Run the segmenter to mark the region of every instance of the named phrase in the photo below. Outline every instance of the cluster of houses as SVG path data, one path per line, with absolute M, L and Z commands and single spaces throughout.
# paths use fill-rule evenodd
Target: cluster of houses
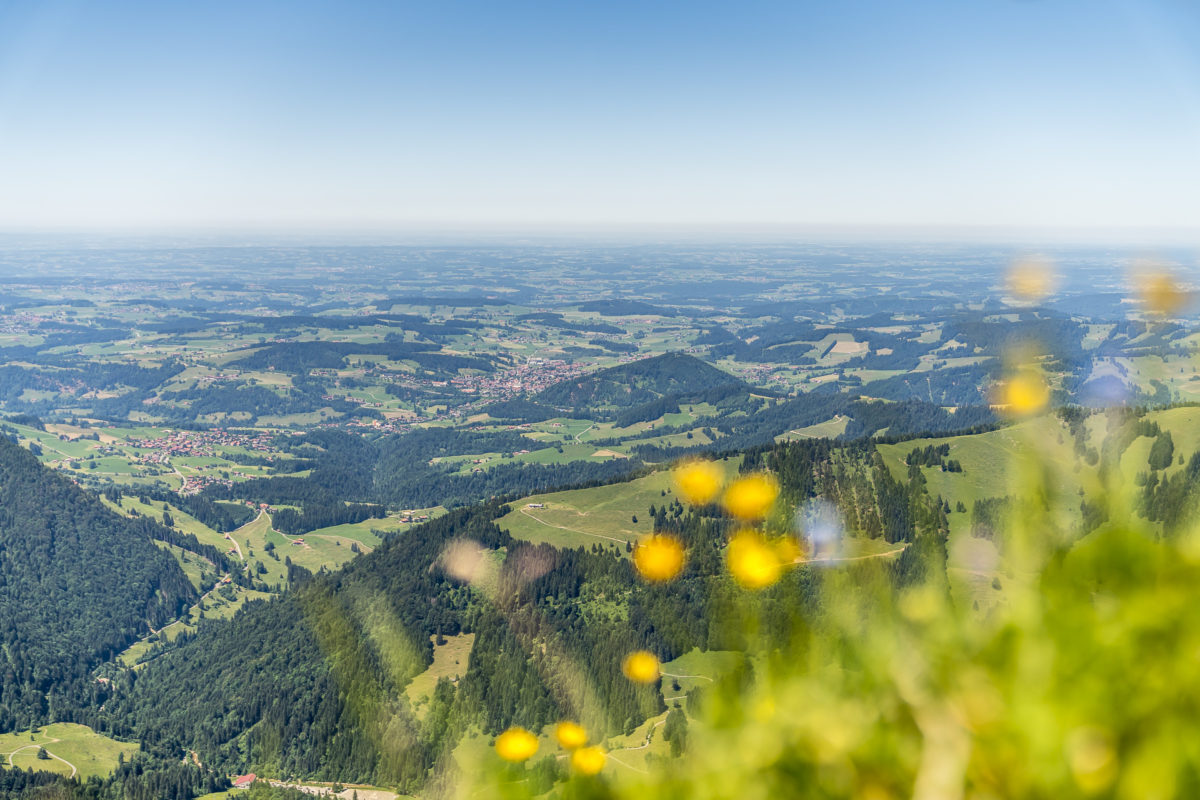
M 584 362 L 574 363 L 562 360 L 533 357 L 524 364 L 491 374 L 457 376 L 449 382 L 464 393 L 476 393 L 483 397 L 494 399 L 508 399 L 527 393 L 540 391 L 554 384 L 587 373 L 591 364 Z
M 383 408 L 383 403 L 365 398 L 356 397 L 351 395 L 342 396 L 326 394 L 321 398 L 329 401 L 339 400 L 360 405 L 369 408 Z
M 203 386 L 218 382 L 224 382 L 234 380 L 240 378 L 240 373 L 217 373 L 215 374 L 207 374 L 198 376 L 196 380 L 198 385 Z
M 43 315 L 25 312 L 15 312 L 10 314 L 0 317 L 0 333 L 7 334 L 23 334 L 31 332 L 45 322 L 53 319 Z
M 198 494 L 206 488 L 210 486 L 222 486 L 228 488 L 232 487 L 233 481 L 224 477 L 203 475 L 204 476 L 189 476 L 185 477 L 184 482 L 180 490 L 180 494 L 185 495 L 193 495 Z
M 132 447 L 155 451 L 144 456 L 142 460 L 149 463 L 165 463 L 172 457 L 218 457 L 220 448 L 236 447 L 259 452 L 273 452 L 272 435 L 268 433 L 252 433 L 232 432 L 218 429 L 205 431 L 184 431 L 168 432 L 166 436 L 141 439 L 132 439 L 128 442 Z

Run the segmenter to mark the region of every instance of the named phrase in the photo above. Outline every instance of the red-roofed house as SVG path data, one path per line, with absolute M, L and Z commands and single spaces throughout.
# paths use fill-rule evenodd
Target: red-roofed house
M 237 777 L 233 781 L 234 788 L 242 789 L 250 786 L 257 778 L 256 774 L 252 773 Z

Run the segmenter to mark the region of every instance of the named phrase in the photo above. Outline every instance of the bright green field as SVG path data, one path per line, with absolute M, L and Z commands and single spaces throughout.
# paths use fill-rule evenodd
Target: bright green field
M 625 543 L 652 532 L 653 525 L 648 513 L 650 504 L 661 505 L 669 500 L 663 494 L 671 485 L 669 472 L 661 471 L 633 481 L 585 489 L 551 493 L 523 498 L 512 505 L 514 510 L 500 519 L 497 524 L 516 538 L 563 547 L 588 547 L 597 543 Z M 631 521 L 634 515 L 638 515 L 638 523 Z M 530 508 L 541 503 L 545 508 Z
M 107 776 L 116 767 L 120 754 L 128 758 L 139 749 L 137 744 L 119 742 L 96 733 L 86 726 L 72 723 L 54 723 L 38 729 L 36 733 L 26 732 L 0 735 L 0 757 L 4 757 L 4 764 L 16 768 L 54 771 L 67 776 L 74 774 L 83 779 L 93 776 Z M 44 760 L 36 758 L 39 745 L 55 758 Z

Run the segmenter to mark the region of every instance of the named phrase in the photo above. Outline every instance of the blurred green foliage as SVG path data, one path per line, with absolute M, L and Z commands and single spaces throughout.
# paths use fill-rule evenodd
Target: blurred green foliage
M 919 798 L 923 800 L 989 800 L 993 798 L 1167 798 L 1200 796 L 1200 616 L 1193 613 L 1200 596 L 1200 532 L 1185 528 L 1167 539 L 1134 512 L 1123 487 L 1107 485 L 1105 520 L 1089 532 L 1063 529 L 1053 510 L 1066 500 L 1046 477 L 1052 474 L 1031 437 L 1010 466 L 1013 499 L 1000 531 L 1002 563 L 985 565 L 1004 574 L 1002 601 L 985 611 L 954 600 L 947 576 L 947 537 L 944 531 L 927 531 L 897 560 L 866 560 L 821 570 L 801 566 L 763 594 L 743 590 L 729 613 L 746 635 L 747 666 L 718 680 L 688 705 L 693 716 L 677 758 L 649 758 L 646 774 L 608 768 L 597 777 L 573 775 L 546 796 L 569 798 Z M 548 787 L 520 765 L 502 764 L 491 751 L 475 769 L 464 770 L 455 792 L 460 797 L 513 798 L 543 795 Z M 816 580 L 818 602 L 796 603 L 786 625 L 774 618 L 794 587 Z M 1119 470 L 1108 470 L 1105 479 L 1116 482 Z

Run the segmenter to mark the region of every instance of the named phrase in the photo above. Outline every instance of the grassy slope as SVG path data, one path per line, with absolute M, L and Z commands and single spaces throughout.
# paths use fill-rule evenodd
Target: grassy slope
M 670 472 L 663 470 L 631 481 L 590 488 L 535 495 L 521 499 L 513 504 L 513 511 L 500 519 L 498 524 L 516 538 L 563 547 L 590 546 L 597 543 L 608 544 L 632 541 L 654 530 L 648 511 L 651 505 L 660 506 L 673 500 Z M 723 463 L 730 474 L 735 474 L 739 462 L 735 458 Z M 530 504 L 545 504 L 541 509 L 529 508 Z M 638 523 L 631 521 L 636 514 Z
M 71 765 L 77 768 L 79 778 L 108 775 L 116 766 L 120 753 L 127 758 L 139 749 L 137 744 L 120 742 L 96 733 L 86 726 L 72 723 L 55 723 L 40 728 L 31 735 L 30 731 L 0 735 L 0 755 L 5 765 L 12 764 L 15 768 L 48 770 L 67 775 L 71 774 Z M 51 754 L 64 760 L 51 759 L 45 760 L 38 759 L 36 746 L 42 746 Z
M 425 671 L 415 677 L 405 689 L 405 693 L 414 704 L 420 703 L 423 699 L 431 696 L 439 679 L 445 677 L 455 681 L 467 671 L 470 652 L 475 640 L 475 633 L 469 633 L 446 637 L 446 644 L 434 647 L 433 662 Z

